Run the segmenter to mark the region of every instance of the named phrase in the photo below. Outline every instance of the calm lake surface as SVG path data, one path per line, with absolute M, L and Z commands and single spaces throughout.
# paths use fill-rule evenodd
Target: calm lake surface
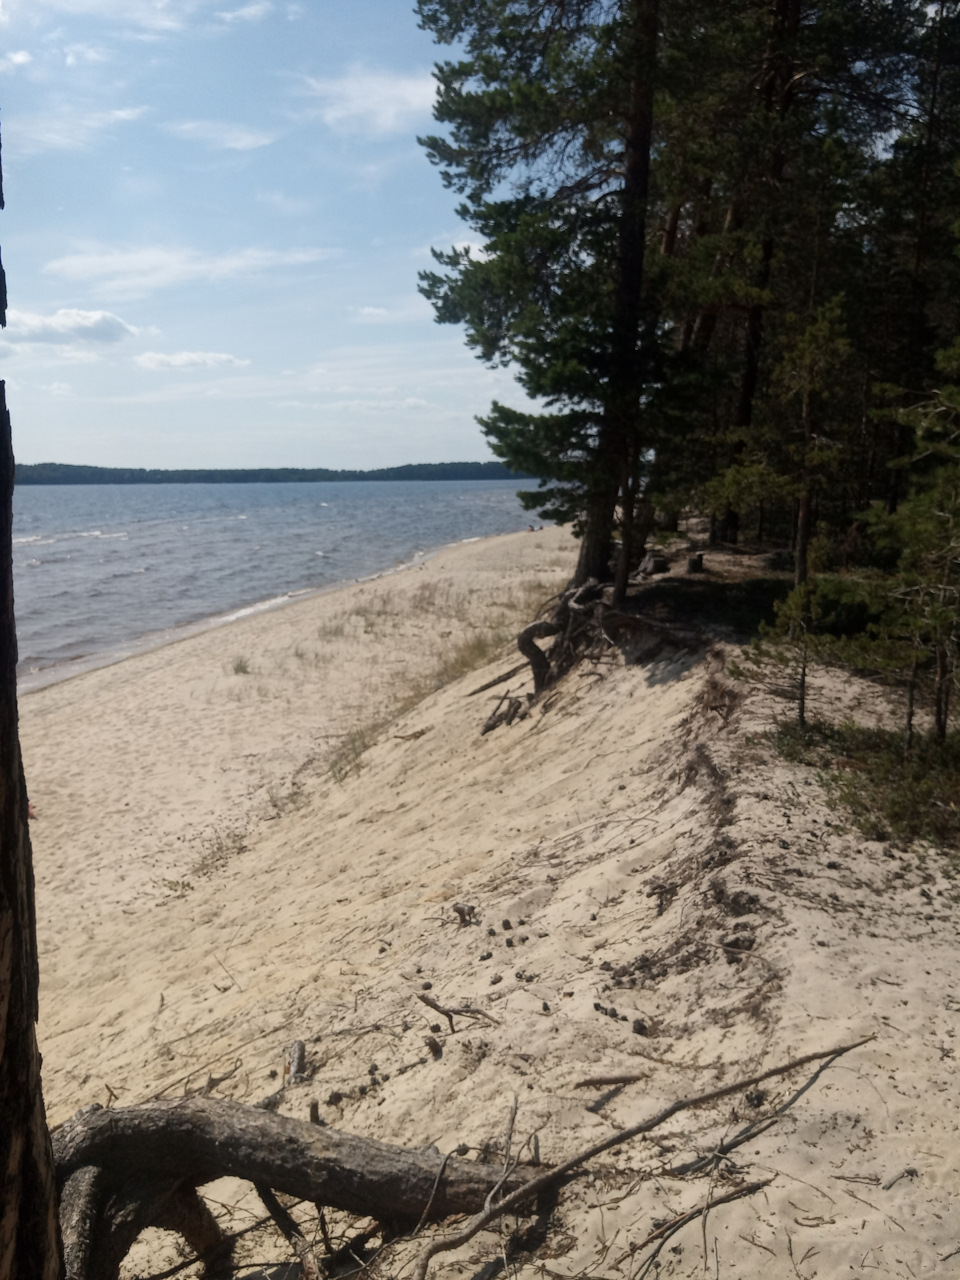
M 148 485 L 21 486 L 14 493 L 14 573 L 21 688 L 49 682 L 51 666 L 67 663 L 71 671 L 150 646 L 191 624 L 396 567 L 450 542 L 525 529 L 530 519 L 516 497 L 517 481 L 372 482 Z

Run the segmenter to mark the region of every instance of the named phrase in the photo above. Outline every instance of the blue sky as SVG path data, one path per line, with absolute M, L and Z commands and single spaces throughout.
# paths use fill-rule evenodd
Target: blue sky
M 367 467 L 491 456 L 474 419 L 496 395 L 518 405 L 523 398 L 507 372 L 487 370 L 466 348 L 459 329 L 438 325 L 415 287 L 432 245 L 445 248 L 468 237 L 454 212 L 456 202 L 415 141 L 431 129 L 432 63 L 441 55 L 402 0 L 0 0 L 0 113 L 6 205 L 0 230 L 10 301 L 7 330 L 0 333 L 0 376 L 6 379 L 18 460 L 141 466 L 302 466 Z

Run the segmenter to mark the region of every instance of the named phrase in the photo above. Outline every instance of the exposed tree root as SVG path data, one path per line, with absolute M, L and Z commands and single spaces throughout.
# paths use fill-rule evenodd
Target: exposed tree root
M 652 1131 L 679 1112 L 732 1095 L 762 1081 L 817 1061 L 824 1065 L 776 1114 L 793 1104 L 831 1061 L 873 1038 L 806 1055 L 746 1079 L 671 1104 L 647 1120 L 607 1136 L 554 1168 L 537 1173 L 510 1161 L 516 1101 L 506 1130 L 503 1168 L 441 1155 L 433 1148 L 409 1150 L 234 1103 L 202 1097 L 116 1110 L 88 1109 L 54 1134 L 67 1280 L 117 1280 L 122 1260 L 143 1228 L 153 1225 L 180 1233 L 209 1273 L 230 1269 L 232 1238 L 225 1237 L 195 1187 L 228 1174 L 253 1182 L 269 1214 L 300 1261 L 304 1280 L 318 1280 L 334 1259 L 319 1259 L 302 1228 L 278 1199 L 277 1192 L 375 1219 L 385 1242 L 402 1235 L 408 1242 L 426 1223 L 457 1215 L 470 1215 L 455 1233 L 436 1236 L 423 1245 L 414 1267 L 414 1280 L 425 1280 L 433 1257 L 464 1244 L 507 1212 L 557 1189 L 570 1174 L 605 1152 Z M 758 1190 L 760 1183 L 743 1187 L 705 1207 Z M 676 1230 L 703 1211 L 697 1210 L 669 1224 Z
M 517 647 L 529 662 L 534 681 L 534 696 L 548 688 L 585 657 L 599 656 L 613 647 L 629 644 L 633 657 L 651 658 L 664 649 L 695 650 L 704 646 L 704 633 L 696 626 L 666 623 L 643 613 L 613 607 L 606 598 L 604 590 L 596 580 L 592 579 L 562 594 L 553 608 L 551 617 L 535 621 L 521 631 L 517 639 Z M 516 714 L 496 708 L 485 725 L 483 732 L 488 732 L 502 723 L 510 723 Z M 517 668 L 472 692 L 481 692 L 517 673 Z M 535 641 L 553 636 L 555 640 L 549 650 L 542 649 Z
M 387 1223 L 391 1233 L 411 1227 L 425 1215 L 430 1221 L 479 1210 L 503 1176 L 497 1168 L 459 1159 L 442 1159 L 436 1149 L 408 1150 L 224 1100 L 197 1097 L 116 1110 L 92 1109 L 79 1114 L 54 1135 L 68 1280 L 115 1280 L 120 1263 L 141 1231 L 152 1225 L 178 1232 L 201 1258 L 223 1261 L 226 1244 L 216 1222 L 194 1188 L 225 1175 L 253 1181 L 275 1221 L 282 1220 L 308 1275 L 317 1265 L 305 1241 L 272 1193 L 277 1191 Z M 533 1175 L 517 1168 L 507 1180 L 510 1190 L 519 1190 Z

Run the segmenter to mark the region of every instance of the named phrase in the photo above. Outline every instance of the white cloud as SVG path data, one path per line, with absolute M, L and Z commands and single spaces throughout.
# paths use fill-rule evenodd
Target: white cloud
M 377 325 L 433 319 L 433 311 L 429 303 L 418 294 L 391 307 L 376 305 L 364 305 L 350 308 L 350 312 L 356 323 Z
M 0 59 L 0 72 L 6 72 L 31 63 L 33 59 L 30 53 L 25 50 L 11 52 Z
M 198 8 L 200 0 L 7 0 L 6 6 L 14 17 L 27 12 L 32 18 L 37 10 L 68 16 L 112 20 L 129 27 L 137 27 L 152 32 L 176 31 L 182 29 L 188 19 Z
M 45 343 L 68 344 L 76 341 L 115 342 L 137 334 L 138 330 L 111 312 L 62 309 L 49 316 L 10 309 L 7 314 L 7 326 L 4 336 L 9 343 Z
M 77 150 L 85 148 L 99 134 L 115 125 L 139 120 L 148 109 L 142 106 L 86 113 L 64 110 L 56 114 L 18 118 L 11 130 L 17 148 L 21 153 L 32 154 L 48 150 Z
M 321 103 L 316 113 L 332 129 L 346 132 L 386 134 L 404 131 L 416 120 L 428 116 L 434 101 L 436 86 L 430 74 L 412 75 L 368 72 L 354 67 L 343 77 L 325 79 L 305 77 L 306 92 Z
M 238 125 L 213 121 L 194 121 L 164 126 L 168 131 L 182 137 L 195 140 L 217 149 L 241 151 L 253 150 L 271 144 L 275 139 L 276 135 Z
M 141 368 L 153 371 L 165 369 L 179 369 L 201 367 L 243 367 L 251 362 L 245 359 L 239 359 L 227 353 L 191 351 L 173 353 L 147 352 L 134 357 L 134 363 Z
M 268 0 L 255 0 L 255 2 L 249 3 L 236 10 L 218 12 L 215 16 L 227 23 L 246 21 L 258 21 L 270 14 L 273 9 L 273 4 Z
M 320 249 L 285 250 L 245 249 L 221 255 L 211 255 L 184 248 L 149 247 L 140 249 L 93 249 L 68 255 L 48 262 L 43 271 L 77 282 L 94 283 L 107 295 L 118 297 L 136 296 L 158 289 L 199 281 L 217 282 L 267 271 L 316 263 L 332 256 L 333 251 Z
M 108 55 L 102 50 L 90 45 L 79 43 L 75 43 L 67 46 L 64 51 L 66 65 L 71 67 L 81 64 L 94 64 L 108 61 Z

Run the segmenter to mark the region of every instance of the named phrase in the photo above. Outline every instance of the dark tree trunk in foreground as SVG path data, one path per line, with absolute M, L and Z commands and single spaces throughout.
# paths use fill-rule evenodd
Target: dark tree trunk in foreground
M 13 604 L 12 557 L 12 502 L 14 465 L 4 383 L 0 382 L 0 1277 L 4 1280 L 54 1280 L 62 1273 L 52 1155 L 41 1092 L 40 1059 L 36 1037 L 38 979 L 32 858 L 28 824 L 28 806 L 19 745 L 16 687 L 17 648 Z

